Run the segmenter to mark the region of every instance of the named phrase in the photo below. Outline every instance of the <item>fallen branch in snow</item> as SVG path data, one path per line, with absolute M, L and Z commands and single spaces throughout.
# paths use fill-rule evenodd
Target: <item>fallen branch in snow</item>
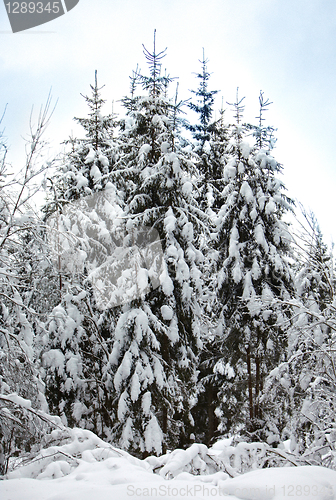
M 301 464 L 299 464 L 288 457 L 287 454 L 285 454 L 281 452 L 277 449 L 271 448 L 272 447 L 267 447 L 267 452 L 269 453 L 273 453 L 279 456 L 287 461 L 296 467 L 300 465 Z
M 42 460 L 50 458 L 55 457 L 59 454 L 60 454 L 76 462 L 77 466 L 81 462 L 76 458 L 65 452 L 60 450 L 57 450 L 56 452 L 49 455 L 41 455 L 36 457 L 32 459 L 30 458 L 26 459 L 21 462 L 20 466 L 26 466 Z
M 227 464 L 225 464 L 222 462 L 221 461 L 219 465 L 218 463 L 214 458 L 214 457 L 209 454 L 207 454 L 207 455 L 210 459 L 214 461 L 214 462 L 218 468 L 218 470 L 222 470 L 230 476 L 230 478 L 233 478 L 238 476 L 241 475 L 237 473 L 232 467 Z

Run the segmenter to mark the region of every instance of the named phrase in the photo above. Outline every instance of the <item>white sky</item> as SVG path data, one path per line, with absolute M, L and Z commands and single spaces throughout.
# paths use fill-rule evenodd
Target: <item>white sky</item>
M 246 96 L 246 121 L 257 115 L 259 89 L 274 103 L 267 114 L 268 124 L 278 127 L 278 141 L 275 156 L 284 166 L 284 181 L 292 197 L 298 199 L 316 215 L 327 242 L 336 241 L 336 229 L 334 219 L 334 195 L 336 188 L 336 165 L 334 151 L 336 128 L 336 5 L 334 0 L 189 0 L 80 0 L 78 5 L 67 14 L 49 23 L 22 33 L 11 34 L 4 4 L 0 2 L 0 115 L 7 102 L 8 106 L 3 124 L 10 148 L 10 158 L 15 168 L 22 159 L 24 146 L 21 136 L 27 133 L 30 113 L 33 104 L 36 112 L 45 101 L 51 86 L 54 100 L 59 100 L 46 137 L 52 138 L 54 148 L 76 128 L 72 118 L 86 116 L 87 108 L 80 93 L 87 94 L 94 79 L 94 70 L 98 69 L 98 82 L 105 85 L 103 96 L 107 101 L 104 112 L 110 113 L 112 100 L 116 101 L 129 92 L 129 76 L 138 63 L 145 72 L 146 63 L 142 53 L 142 43 L 151 50 L 153 38 L 153 29 L 157 29 L 157 49 L 169 48 L 164 65 L 171 76 L 179 76 L 181 98 L 191 97 L 187 89 L 196 88 L 197 83 L 193 74 L 201 68 L 198 61 L 202 56 L 202 46 L 209 61 L 208 69 L 213 73 L 209 88 L 219 90 L 216 107 L 220 109 L 222 94 L 225 102 L 235 100 L 236 86 L 240 86 L 240 96 Z

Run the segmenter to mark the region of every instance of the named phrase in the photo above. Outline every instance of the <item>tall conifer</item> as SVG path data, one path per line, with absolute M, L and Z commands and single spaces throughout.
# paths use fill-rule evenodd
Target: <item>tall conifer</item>
M 214 368 L 214 374 L 221 385 L 219 410 L 224 428 L 233 429 L 244 423 L 246 433 L 250 433 L 262 429 L 265 423 L 265 417 L 260 401 L 265 376 L 285 355 L 287 343 L 286 326 L 286 308 L 277 299 L 288 299 L 293 296 L 293 281 L 289 264 L 290 240 L 288 227 L 282 218 L 291 208 L 292 202 L 284 193 L 284 184 L 276 177 L 281 171 L 281 165 L 272 157 L 270 145 L 266 140 L 265 128 L 260 131 L 255 144 L 249 145 L 247 134 L 252 127 L 243 124 L 243 99 L 238 98 L 238 91 L 234 107 L 236 123 L 232 128 L 233 146 L 230 159 L 224 169 L 225 187 L 223 193 L 224 202 L 219 212 L 217 221 L 219 257 L 218 262 L 218 295 L 221 305 L 221 319 L 217 338 L 218 358 Z
M 123 446 L 147 453 L 186 443 L 193 423 L 190 411 L 196 400 L 196 376 L 198 351 L 200 347 L 199 332 L 199 320 L 200 312 L 198 298 L 202 291 L 201 273 L 199 267 L 202 256 L 197 248 L 199 228 L 203 221 L 194 199 L 194 187 L 197 177 L 192 155 L 183 150 L 179 142 L 176 127 L 176 107 L 166 95 L 170 77 L 161 75 L 161 63 L 166 51 L 157 52 L 154 38 L 154 50 L 150 52 L 144 48 L 144 54 L 149 64 L 150 76 L 139 75 L 138 79 L 147 95 L 124 101 L 127 111 L 121 139 L 124 147 L 114 173 L 128 179 L 127 212 L 128 228 L 134 232 L 144 227 L 155 228 L 160 237 L 163 255 L 158 287 L 126 306 L 117 326 L 118 337 L 114 345 L 115 386 L 119 396 L 118 405 L 119 421 L 116 427 L 116 434 Z M 128 359 L 129 369 L 122 369 Z M 137 391 L 132 389 L 137 379 Z

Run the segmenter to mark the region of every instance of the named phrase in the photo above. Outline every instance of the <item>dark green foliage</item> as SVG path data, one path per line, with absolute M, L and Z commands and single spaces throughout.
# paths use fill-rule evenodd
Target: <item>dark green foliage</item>
M 214 126 L 211 122 L 213 111 L 214 97 L 219 91 L 208 91 L 208 82 L 211 75 L 207 70 L 207 65 L 208 61 L 205 57 L 203 48 L 203 57 L 201 62 L 202 66 L 202 72 L 195 74 L 200 81 L 199 89 L 190 91 L 197 97 L 196 103 L 189 102 L 189 108 L 199 115 L 199 123 L 188 127 L 193 133 L 194 138 L 198 141 L 200 150 L 202 150 L 206 141 L 210 141 L 211 133 L 214 129 Z

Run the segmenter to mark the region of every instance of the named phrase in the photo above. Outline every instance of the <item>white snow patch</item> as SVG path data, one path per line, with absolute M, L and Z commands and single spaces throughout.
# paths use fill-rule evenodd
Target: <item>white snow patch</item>
M 176 224 L 176 219 L 171 208 L 168 211 L 166 216 L 164 220 L 164 225 L 167 232 L 171 232 L 175 230 Z
M 189 196 L 192 193 L 193 187 L 191 183 L 191 182 L 188 181 L 184 182 L 184 183 L 182 187 L 182 191 L 185 196 Z
M 230 257 L 238 259 L 239 257 L 238 243 L 239 241 L 239 234 L 238 230 L 236 226 L 234 226 L 231 231 L 230 236 L 229 251 L 229 255 Z
M 271 214 L 275 212 L 277 208 L 275 203 L 273 199 L 271 198 L 266 205 L 265 209 L 265 213 L 267 214 Z
M 98 158 L 100 162 L 104 167 L 108 167 L 109 165 L 109 161 L 108 159 L 104 154 L 100 153 Z
M 244 198 L 248 204 L 250 204 L 254 203 L 255 200 L 252 189 L 251 188 L 247 181 L 243 181 L 242 185 L 241 186 L 240 193 Z
M 269 248 L 265 238 L 264 230 L 262 225 L 258 223 L 254 230 L 256 242 L 264 249 L 266 253 L 269 251 Z
M 241 142 L 240 147 L 240 151 L 243 157 L 247 159 L 249 157 L 251 150 L 251 149 L 250 145 L 246 142 Z
M 242 272 L 238 261 L 236 261 L 235 265 L 232 271 L 232 276 L 235 283 L 239 283 L 241 281 L 242 277 Z
M 27 409 L 31 408 L 31 401 L 22 397 L 15 393 L 11 393 L 13 394 L 2 395 L 2 397 L 6 400 L 10 401 L 22 407 Z
M 163 435 L 161 429 L 155 416 L 153 415 L 146 428 L 145 433 L 145 441 L 146 451 L 150 451 L 154 450 L 159 455 L 162 451 L 162 447 Z
M 86 165 L 87 164 L 90 163 L 94 161 L 96 156 L 96 152 L 91 148 L 90 148 L 89 152 L 85 160 Z
M 172 293 L 174 289 L 174 285 L 171 279 L 168 274 L 167 270 L 164 270 L 161 274 L 159 278 L 160 284 L 164 293 L 166 296 L 170 296 Z
M 151 393 L 152 392 L 148 391 L 142 396 L 142 408 L 145 415 L 149 415 L 150 414 L 151 402 Z
M 229 165 L 231 164 L 224 166 L 224 180 L 227 181 L 230 179 L 234 178 L 236 175 L 236 167 L 233 165 Z
M 43 354 L 43 364 L 48 367 L 58 372 L 59 375 L 62 375 L 64 373 L 65 357 L 63 353 L 60 350 L 56 349 L 52 349 L 47 352 L 48 353 Z
M 174 450 L 160 457 L 149 457 L 145 460 L 138 460 L 129 454 L 106 443 L 89 431 L 80 429 L 69 429 L 66 444 L 59 446 L 52 446 L 40 452 L 38 458 L 8 474 L 8 478 L 0 481 L 0 500 L 91 500 L 95 498 L 102 500 L 127 500 L 131 497 L 140 498 L 157 498 L 177 499 L 189 497 L 199 500 L 205 500 L 210 498 L 227 498 L 231 500 L 283 500 L 287 498 L 304 498 L 308 500 L 336 500 L 336 471 L 322 467 L 314 466 L 284 467 L 259 469 L 230 478 L 222 471 L 210 470 L 216 460 L 223 460 L 226 469 L 234 473 L 228 458 L 232 455 L 240 460 L 245 459 L 248 454 L 256 454 L 263 444 L 257 443 L 239 443 L 237 447 L 232 446 L 230 440 L 221 440 L 209 449 L 205 445 L 195 444 L 185 450 Z M 146 448 L 155 450 L 160 453 L 161 432 L 154 416 L 146 426 Z M 132 421 L 129 417 L 123 437 L 124 444 L 132 439 Z M 57 440 L 60 431 L 54 431 L 53 436 Z M 191 474 L 193 468 L 199 475 Z
M 161 314 L 163 319 L 166 320 L 171 320 L 173 316 L 173 310 L 170 306 L 164 305 L 161 308 Z

